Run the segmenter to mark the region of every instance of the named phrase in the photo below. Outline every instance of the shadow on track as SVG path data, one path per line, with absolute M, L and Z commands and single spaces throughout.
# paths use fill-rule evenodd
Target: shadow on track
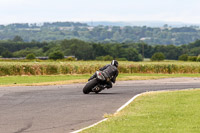
M 93 93 L 88 94 L 91 95 L 113 95 L 122 94 L 120 93 L 97 93 L 99 94 Z

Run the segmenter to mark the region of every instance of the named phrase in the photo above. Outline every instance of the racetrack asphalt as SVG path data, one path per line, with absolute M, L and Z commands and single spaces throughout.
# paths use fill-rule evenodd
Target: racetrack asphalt
M 85 84 L 73 84 L 69 85 L 49 86 L 32 86 L 4 87 L 0 87 L 0 132 L 5 133 L 66 133 L 74 131 L 83 128 L 99 121 L 103 119 L 103 114 L 111 114 L 113 113 L 130 99 L 134 96 L 141 93 L 150 91 L 167 90 L 173 90 L 195 88 L 200 88 L 200 78 L 171 78 L 169 79 L 150 80 L 138 81 L 122 81 L 118 82 L 114 85 L 112 89 L 105 90 L 98 94 L 92 93 L 86 95 L 82 93 L 82 89 Z

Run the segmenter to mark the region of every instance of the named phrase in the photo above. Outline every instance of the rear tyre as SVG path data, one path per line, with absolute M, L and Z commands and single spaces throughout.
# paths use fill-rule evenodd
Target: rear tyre
M 95 77 L 94 79 L 90 80 L 85 86 L 83 89 L 83 93 L 85 94 L 89 94 L 92 90 L 92 88 L 94 88 L 97 84 L 98 83 Z

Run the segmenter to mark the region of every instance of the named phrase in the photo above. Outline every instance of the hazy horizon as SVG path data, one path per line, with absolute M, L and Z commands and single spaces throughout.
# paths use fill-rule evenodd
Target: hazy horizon
M 135 26 L 139 25 L 143 26 L 147 25 L 146 26 L 154 24 L 162 25 L 163 26 L 164 24 L 168 24 L 170 26 L 176 25 L 183 26 L 183 25 L 187 26 L 196 25 L 200 25 L 200 23 L 187 23 L 183 22 L 171 21 L 172 22 L 166 21 L 158 21 L 160 20 L 156 21 L 157 20 L 153 21 L 105 21 L 107 20 L 103 21 L 104 20 L 100 21 L 92 21 L 94 20 L 88 21 L 66 21 L 68 20 L 64 21 L 65 20 L 61 21 L 58 21 L 54 20 L 56 21 L 51 21 L 35 22 L 15 22 L 0 24 L 1 25 L 6 25 L 4 26 L 11 24 L 26 24 L 24 23 L 33 24 L 40 24 L 38 25 L 45 23 L 49 23 L 64 22 L 82 23 L 85 23 L 91 25 L 96 23 L 96 24 L 100 23 L 100 24 L 104 23 L 109 25 L 109 24 L 113 24 L 116 25 L 121 23 L 123 25 L 137 25 Z
M 178 23 L 200 24 L 200 15 L 198 14 L 200 11 L 199 4 L 200 6 L 200 1 L 196 0 L 184 0 L 178 1 L 170 0 L 166 1 L 154 0 L 120 0 L 116 1 L 112 0 L 107 1 L 107 0 L 96 1 L 92 0 L 67 0 L 69 1 L 61 0 L 51 0 L 53 1 L 41 0 L 30 1 L 24 0 L 0 0 L 0 24 L 23 23 L 32 23 L 55 22 L 64 22 L 68 21 L 73 22 L 89 22 L 94 21 L 123 22 L 129 22 L 152 21 L 159 21 L 169 23 L 173 22 Z

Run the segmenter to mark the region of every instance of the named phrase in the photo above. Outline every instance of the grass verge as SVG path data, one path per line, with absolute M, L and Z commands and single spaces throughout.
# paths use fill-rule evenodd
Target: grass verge
M 79 83 L 86 82 L 87 80 L 91 75 L 87 74 L 82 74 L 84 75 L 56 75 L 46 76 L 48 75 L 42 76 L 4 76 L 0 77 L 0 86 L 12 86 L 29 85 L 27 86 L 36 85 L 58 85 L 62 84 Z M 136 73 L 134 74 L 119 74 L 119 75 L 117 79 L 118 81 L 127 80 L 143 80 L 156 79 L 164 78 L 183 77 L 200 77 L 200 74 L 146 74 Z
M 88 80 L 89 75 L 49 75 L 51 76 L 46 75 L 44 76 L 6 76 L 0 77 L 0 86 L 11 86 L 28 85 L 56 85 L 63 84 L 76 83 L 85 82 L 87 78 Z
M 80 133 L 139 133 L 158 133 L 162 132 L 167 133 L 199 133 L 200 129 L 200 105 L 199 103 L 200 99 L 199 94 L 200 96 L 200 89 L 195 90 L 186 90 L 182 91 L 164 92 L 157 92 L 147 93 L 135 99 L 135 101 L 133 102 L 124 109 L 115 115 L 110 115 L 108 120 L 101 123 L 96 126 L 86 130 L 85 130 Z

